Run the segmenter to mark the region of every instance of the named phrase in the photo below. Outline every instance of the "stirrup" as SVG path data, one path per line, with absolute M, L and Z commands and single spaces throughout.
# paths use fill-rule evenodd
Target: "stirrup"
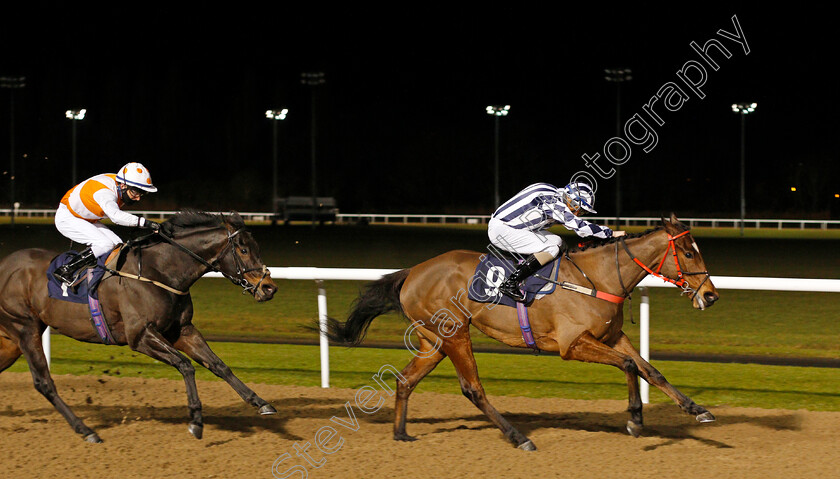
M 53 273 L 53 277 L 59 281 L 59 282 L 68 286 L 71 286 L 77 282 L 79 278 L 80 273 L 87 268 L 81 268 L 75 271 L 67 271 L 62 274 L 59 270 L 63 268 L 57 268 Z
M 75 271 L 73 271 L 65 265 L 62 265 L 54 270 L 52 274 L 54 278 L 63 283 L 70 284 L 76 275 L 75 276 Z
M 96 265 L 96 258 L 92 253 L 89 247 L 76 256 L 72 260 L 53 271 L 53 276 L 61 283 L 71 286 L 78 282 L 83 271 Z
M 525 302 L 526 297 L 525 293 L 522 292 L 519 284 L 513 284 L 513 286 L 508 285 L 508 280 L 499 286 L 499 291 L 504 294 L 508 296 L 512 299 L 517 302 Z

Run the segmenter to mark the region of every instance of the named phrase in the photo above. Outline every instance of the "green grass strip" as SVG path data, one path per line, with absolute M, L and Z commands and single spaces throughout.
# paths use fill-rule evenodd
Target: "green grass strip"
M 680 296 L 676 289 L 650 288 L 651 325 L 651 350 L 657 351 L 716 354 L 738 354 L 797 357 L 840 358 L 840 324 L 837 313 L 840 309 L 840 294 L 758 291 L 720 290 L 721 300 L 706 311 L 694 310 L 686 296 Z M 258 303 L 242 295 L 225 280 L 204 279 L 198 282 L 192 289 L 195 311 L 194 322 L 205 335 L 233 338 L 258 338 L 268 340 L 299 339 L 316 340 L 315 334 L 304 328 L 317 319 L 317 290 L 314 281 L 298 281 L 278 280 L 279 291 L 271 302 Z M 344 320 L 363 283 L 352 281 L 325 281 L 329 315 Z M 391 314 L 375 319 L 367 336 L 371 341 L 401 343 L 408 323 L 399 316 Z M 637 346 L 639 339 L 639 325 L 630 323 L 630 306 L 637 324 L 639 316 L 639 295 L 637 291 L 632 302 L 626 306 L 624 330 Z M 499 346 L 498 342 L 471 328 L 475 344 Z
M 747 407 L 840 411 L 840 369 L 779 366 L 659 361 L 653 363 L 673 384 L 700 404 L 710 407 L 725 405 Z M 609 366 L 565 361 L 556 356 L 511 355 L 492 353 L 477 353 L 476 358 L 485 390 L 491 395 L 568 398 L 573 399 L 627 399 L 627 389 L 623 373 Z M 318 346 L 230 343 L 211 343 L 215 352 L 246 382 L 308 386 L 321 386 Z M 86 374 L 119 377 L 147 377 L 180 380 L 181 376 L 175 369 L 124 347 L 109 347 L 78 342 L 54 334 L 52 354 L 52 374 Z M 383 365 L 391 365 L 401 370 L 412 357 L 407 350 L 332 347 L 330 351 L 331 370 L 330 379 L 332 387 L 357 388 L 371 383 L 371 378 Z M 418 391 L 460 394 L 457 377 L 451 362 L 446 358 L 418 387 Z M 670 399 L 656 389 L 651 387 L 651 403 L 670 403 Z M 197 366 L 197 378 L 201 380 L 219 380 L 203 367 Z M 9 369 L 18 372 L 28 371 L 25 361 L 21 359 Z

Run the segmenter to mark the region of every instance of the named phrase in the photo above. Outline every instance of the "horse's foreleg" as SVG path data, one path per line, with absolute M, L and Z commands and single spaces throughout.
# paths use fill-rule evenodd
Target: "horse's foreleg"
M 648 383 L 657 387 L 678 404 L 681 409 L 687 413 L 695 416 L 696 419 L 701 422 L 710 422 L 715 420 L 715 417 L 707 410 L 701 406 L 697 405 L 693 400 L 685 395 L 667 381 L 663 375 L 640 355 L 626 335 L 622 333 L 615 346 L 615 349 L 632 357 L 639 369 L 640 374 Z
M 240 395 L 245 402 L 259 409 L 260 414 L 267 415 L 277 413 L 276 409 L 266 402 L 234 375 L 230 368 L 213 352 L 201 334 L 193 325 L 189 324 L 182 328 L 178 339 L 173 343 L 174 347 L 183 352 L 217 376 L 224 380 Z
M 22 334 L 19 340 L 19 347 L 28 363 L 35 389 L 45 397 L 67 421 L 76 433 L 82 435 L 86 442 L 101 443 L 102 441 L 97 434 L 75 415 L 66 403 L 59 397 L 54 383 L 51 377 L 47 361 L 43 350 L 40 331 L 33 331 Z
M 195 381 L 195 370 L 190 361 L 179 352 L 156 330 L 152 326 L 147 326 L 140 332 L 138 337 L 131 341 L 132 349 L 148 356 L 177 368 L 184 378 L 186 389 L 191 420 L 189 428 L 189 432 L 199 440 L 203 434 L 203 427 L 202 406 L 198 396 L 197 387 Z
M 412 441 L 416 439 L 406 434 L 406 423 L 408 398 L 420 381 L 437 366 L 446 355 L 434 346 L 429 340 L 418 334 L 420 344 L 419 353 L 413 357 L 410 363 L 401 372 L 407 382 L 397 381 L 396 384 L 394 439 L 402 441 Z
M 628 412 L 632 415 L 626 426 L 628 431 L 633 437 L 638 437 L 643 426 L 642 406 L 638 378 L 639 370 L 633 358 L 606 345 L 594 338 L 590 333 L 586 332 L 582 335 L 572 344 L 563 358 L 568 359 L 612 365 L 624 371 L 627 379 L 629 398 Z
M 510 424 L 489 402 L 478 376 L 477 366 L 475 361 L 469 336 L 460 335 L 443 343 L 443 350 L 450 358 L 458 374 L 462 393 L 492 421 L 503 433 L 506 438 L 517 447 L 526 450 L 535 450 L 536 448 L 533 443 Z

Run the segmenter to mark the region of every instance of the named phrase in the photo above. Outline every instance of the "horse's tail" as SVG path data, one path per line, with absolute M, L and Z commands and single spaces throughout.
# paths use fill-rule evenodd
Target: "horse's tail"
M 347 320 L 343 322 L 328 317 L 326 334 L 330 340 L 350 346 L 357 346 L 362 342 L 371 323 L 376 317 L 389 312 L 398 312 L 403 314 L 403 309 L 400 300 L 400 291 L 405 280 L 409 273 L 410 269 L 405 269 L 384 276 L 368 284 L 360 295 L 354 302 Z

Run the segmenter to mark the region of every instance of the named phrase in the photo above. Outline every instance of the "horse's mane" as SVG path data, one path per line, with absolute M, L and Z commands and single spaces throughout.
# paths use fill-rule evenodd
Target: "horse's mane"
M 161 233 L 171 238 L 177 238 L 184 233 L 196 228 L 207 228 L 222 227 L 226 224 L 231 225 L 236 231 L 245 228 L 244 221 L 238 213 L 234 212 L 227 214 L 215 214 L 193 209 L 186 208 L 181 210 L 176 214 L 160 224 Z M 134 248 L 144 249 L 164 242 L 160 234 L 155 234 L 147 231 L 126 242 L 127 250 Z
M 220 227 L 226 224 L 230 224 L 235 229 L 241 229 L 245 227 L 244 221 L 238 213 L 233 212 L 229 215 L 219 214 L 215 214 L 193 209 L 186 208 L 181 210 L 175 215 L 161 223 L 161 231 L 165 234 L 171 237 L 175 236 L 180 232 L 186 231 L 197 228 L 205 228 Z M 148 243 L 155 243 L 160 241 L 160 238 L 155 235 L 148 238 Z
M 621 240 L 621 238 L 628 239 L 639 238 L 663 229 L 665 227 L 660 225 L 660 226 L 646 230 L 640 233 L 626 234 L 622 237 L 612 237 L 606 240 L 596 239 L 586 240 L 575 247 L 569 249 L 569 253 L 581 252 L 587 250 L 604 246 L 611 245 Z M 674 224 L 683 230 L 689 230 L 688 226 L 678 221 Z
M 182 229 L 198 227 L 208 227 L 221 226 L 225 220 L 220 216 L 197 210 L 186 209 L 179 212 L 174 216 L 166 220 L 163 224 L 175 229 Z
M 576 246 L 569 249 L 568 253 L 580 252 L 613 244 L 619 241 L 621 237 L 612 237 L 608 239 L 592 239 L 583 241 Z M 662 225 L 658 227 L 646 230 L 640 233 L 627 234 L 622 238 L 629 239 L 642 237 L 659 230 L 663 229 Z

